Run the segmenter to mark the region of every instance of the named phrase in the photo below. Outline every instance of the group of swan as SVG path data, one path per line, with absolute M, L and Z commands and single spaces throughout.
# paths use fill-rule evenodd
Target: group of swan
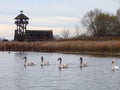
M 68 68 L 68 65 L 66 64 L 62 64 L 62 58 L 60 57 L 58 58 L 59 64 L 59 68 Z M 36 64 L 32 62 L 27 62 L 27 57 L 22 58 L 24 59 L 24 66 L 34 66 Z M 80 61 L 80 65 L 78 65 L 82 68 L 83 67 L 88 67 L 87 63 L 85 63 L 83 62 L 83 58 L 81 56 L 79 60 Z M 50 65 L 50 63 L 46 61 L 44 61 L 44 57 L 42 55 L 41 58 L 41 66 L 48 65 Z M 119 70 L 120 68 L 119 67 L 115 65 L 115 61 L 112 61 L 112 70 Z
M 60 57 L 58 58 L 59 64 L 59 68 L 68 68 L 68 65 L 66 64 L 62 64 L 62 58 Z M 85 64 L 83 61 L 83 58 L 81 56 L 79 60 L 80 62 L 80 67 L 82 68 L 83 67 L 87 67 L 88 66 L 86 62 Z
M 60 57 L 58 58 L 59 64 L 59 68 L 68 68 L 68 65 L 66 64 L 62 64 L 62 58 Z M 34 66 L 36 64 L 32 62 L 27 62 L 27 57 L 22 58 L 24 59 L 24 66 Z M 50 65 L 50 63 L 46 61 L 44 61 L 44 57 L 42 55 L 41 58 L 41 66 L 48 65 Z M 87 63 L 83 63 L 83 58 L 81 56 L 80 61 L 80 67 L 87 67 L 88 66 Z
M 32 62 L 27 62 L 27 57 L 26 56 L 22 59 L 24 59 L 24 66 L 34 66 L 36 64 Z M 49 62 L 45 62 L 43 56 L 41 56 L 41 66 L 45 65 L 49 65 Z

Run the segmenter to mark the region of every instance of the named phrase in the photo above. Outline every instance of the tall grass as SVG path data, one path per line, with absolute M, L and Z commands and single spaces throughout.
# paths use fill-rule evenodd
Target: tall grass
M 118 40 L 112 40 L 102 41 L 98 41 L 92 40 L 94 41 L 80 40 L 75 40 L 77 41 L 72 40 L 68 41 L 70 40 L 66 41 L 49 41 L 33 42 L 0 42 L 0 51 L 30 51 L 45 52 L 108 52 L 112 53 L 116 52 L 120 52 L 120 41 Z

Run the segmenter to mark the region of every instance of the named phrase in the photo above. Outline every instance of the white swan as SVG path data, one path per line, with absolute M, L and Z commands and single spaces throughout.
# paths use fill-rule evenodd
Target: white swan
M 85 64 L 83 61 L 83 58 L 81 56 L 79 60 L 80 62 L 80 67 L 87 67 L 88 66 L 86 62 Z
M 41 58 L 41 66 L 47 65 L 51 65 L 50 64 L 48 61 L 44 61 L 44 59 L 42 55 Z
M 62 64 L 62 58 L 60 57 L 58 58 L 59 64 L 59 68 L 68 68 L 68 65 L 66 64 Z
M 33 66 L 36 65 L 32 62 L 27 62 L 27 57 L 22 58 L 25 59 L 24 64 L 24 66 Z
M 112 61 L 112 70 L 119 70 L 120 68 L 119 67 L 115 65 L 115 61 Z

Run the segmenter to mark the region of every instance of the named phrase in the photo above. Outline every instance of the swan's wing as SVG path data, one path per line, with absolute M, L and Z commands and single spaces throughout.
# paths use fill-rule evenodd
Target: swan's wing
M 87 63 L 84 63 L 84 67 L 88 67 Z
M 68 65 L 67 64 L 63 64 L 64 69 L 65 68 L 68 68 Z
M 118 66 L 114 66 L 115 69 L 120 69 Z
M 50 63 L 48 62 L 44 62 L 44 65 L 50 65 Z
M 28 61 L 27 66 L 33 66 L 36 65 L 32 62 L 29 62 Z

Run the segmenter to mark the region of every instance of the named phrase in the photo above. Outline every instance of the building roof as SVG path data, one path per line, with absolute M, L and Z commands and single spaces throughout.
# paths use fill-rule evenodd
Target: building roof
M 29 19 L 27 16 L 23 14 L 23 11 L 19 11 L 22 12 L 16 17 L 14 18 L 17 19 Z
M 52 32 L 52 30 L 26 30 L 26 32 Z

